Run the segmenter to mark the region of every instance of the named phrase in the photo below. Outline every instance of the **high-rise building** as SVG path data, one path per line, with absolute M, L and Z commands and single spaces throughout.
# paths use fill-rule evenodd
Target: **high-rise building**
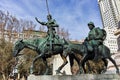
M 120 29 L 119 27 L 115 33 L 116 36 L 118 36 L 117 41 L 118 46 L 118 50 L 120 53 Z
M 120 0 L 98 0 L 98 2 L 100 9 L 101 15 L 103 26 L 103 28 L 107 31 L 107 35 L 106 39 L 104 43 L 105 43 L 105 45 L 109 47 L 112 53 L 116 53 L 118 49 L 118 45 L 117 40 L 118 36 L 115 36 L 114 34 L 116 31 L 120 26 L 118 26 L 120 22 Z
M 104 44 L 110 48 L 111 52 L 112 53 L 116 53 L 112 55 L 112 57 L 116 62 L 119 68 L 120 66 L 119 67 L 120 63 L 120 55 L 118 51 L 120 48 L 119 46 L 120 42 L 120 38 L 118 34 L 120 34 L 120 30 L 117 29 L 120 29 L 120 0 L 98 0 L 99 8 L 100 6 L 101 17 L 103 25 L 103 28 L 106 30 L 107 34 L 106 41 L 105 39 Z M 109 61 L 108 66 L 107 72 L 106 73 L 108 74 L 115 73 L 115 68 L 113 64 Z

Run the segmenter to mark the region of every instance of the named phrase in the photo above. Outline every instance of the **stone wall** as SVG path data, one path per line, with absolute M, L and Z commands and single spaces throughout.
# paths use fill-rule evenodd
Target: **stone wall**
M 28 76 L 28 80 L 120 80 L 120 75 L 116 74 L 101 74 L 97 75 L 89 74 L 83 74 L 79 75 L 44 75 L 38 76 L 32 75 Z

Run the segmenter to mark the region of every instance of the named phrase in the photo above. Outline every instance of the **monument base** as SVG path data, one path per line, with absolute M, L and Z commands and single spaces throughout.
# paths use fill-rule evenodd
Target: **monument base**
M 38 75 L 40 76 L 30 75 L 28 76 L 28 80 L 120 80 L 120 75 L 116 74 L 95 74 L 97 75 L 89 74 L 83 74 L 79 75 Z

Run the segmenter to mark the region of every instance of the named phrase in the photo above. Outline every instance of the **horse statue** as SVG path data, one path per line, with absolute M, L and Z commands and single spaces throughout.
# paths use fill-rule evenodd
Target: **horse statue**
M 68 62 L 66 58 L 67 56 L 63 54 L 64 46 L 64 45 L 68 45 L 67 41 L 64 39 L 59 39 L 59 44 L 52 44 L 54 45 L 53 48 L 52 55 L 50 52 L 51 48 L 50 50 L 50 45 L 48 45 L 48 40 L 47 42 L 46 38 L 34 38 L 36 39 L 22 40 L 23 39 L 16 41 L 16 42 L 13 49 L 13 56 L 16 57 L 18 56 L 19 52 L 25 48 L 28 48 L 33 50 L 37 52 L 39 54 L 33 59 L 32 64 L 30 68 L 30 72 L 32 75 L 33 72 L 34 64 L 37 59 L 40 58 L 42 59 L 44 64 L 45 64 L 46 68 L 46 70 L 44 74 L 44 75 L 48 74 L 49 66 L 48 68 L 47 60 L 45 60 L 53 55 L 55 55 L 60 54 L 60 55 L 64 62 L 63 63 L 58 69 L 59 70 L 56 70 L 57 73 L 61 72 L 60 71 Z M 43 54 L 44 53 L 44 55 L 40 55 Z
M 80 68 L 79 73 L 83 73 L 83 70 L 85 74 L 86 73 L 85 64 L 88 60 L 93 60 L 95 55 L 93 52 L 88 51 L 87 46 L 86 47 L 85 43 L 79 44 L 74 44 L 70 43 L 72 44 L 67 45 L 63 53 L 67 55 L 69 55 L 70 62 L 71 68 L 73 65 L 73 60 L 74 58 L 77 62 L 79 66 L 79 70 Z M 119 69 L 116 63 L 112 58 L 110 54 L 110 51 L 108 47 L 104 45 L 100 45 L 99 48 L 99 57 L 97 58 L 99 58 L 103 61 L 105 66 L 103 70 L 102 72 L 101 70 L 101 73 L 106 71 L 108 63 L 107 59 L 109 59 L 114 65 L 116 69 L 116 73 L 119 73 Z M 82 59 L 80 58 L 79 57 L 80 54 L 82 57 Z M 90 70 L 90 66 L 88 69 Z

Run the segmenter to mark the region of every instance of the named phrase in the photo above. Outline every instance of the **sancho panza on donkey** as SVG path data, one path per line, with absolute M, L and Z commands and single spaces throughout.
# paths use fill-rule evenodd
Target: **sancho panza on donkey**
M 64 54 L 68 55 L 71 54 L 74 56 L 77 61 L 79 65 L 80 71 L 78 72 L 82 73 L 83 72 L 82 69 L 84 70 L 84 73 L 86 73 L 85 64 L 88 60 L 94 60 L 96 62 L 99 60 L 97 59 L 102 59 L 102 62 L 103 60 L 105 66 L 103 72 L 106 71 L 108 63 L 107 60 L 108 59 L 113 63 L 116 69 L 116 73 L 119 73 L 119 68 L 117 66 L 116 62 L 112 59 L 111 55 L 110 50 L 108 47 L 103 44 L 103 40 L 106 38 L 106 34 L 105 30 L 99 28 L 95 28 L 94 24 L 95 23 L 91 22 L 87 24 L 89 25 L 88 26 L 90 30 L 90 31 L 87 38 L 85 40 L 82 44 L 74 44 L 72 43 L 67 45 L 64 51 Z M 74 59 L 70 58 L 70 62 L 72 62 L 71 67 L 73 64 L 73 60 Z M 82 59 L 79 59 L 78 55 L 81 55 L 82 57 Z
M 85 68 L 84 66 L 86 61 L 90 59 L 93 59 L 94 61 L 98 61 L 98 59 L 102 59 L 106 67 L 107 70 L 107 64 L 106 59 L 109 59 L 114 65 L 116 69 L 116 73 L 119 73 L 119 68 L 117 66 L 116 62 L 112 59 L 111 55 L 110 50 L 108 47 L 103 44 L 103 42 L 106 37 L 106 31 L 97 27 L 96 29 L 95 26 L 93 22 L 89 22 L 88 25 L 88 26 L 90 30 L 88 34 L 88 38 L 87 36 L 84 42 L 84 44 L 87 48 L 87 52 L 88 51 L 86 55 L 84 55 L 82 61 L 81 59 L 81 64 L 84 70 L 84 73 L 85 71 L 86 73 Z M 93 57 L 92 55 L 93 53 Z

